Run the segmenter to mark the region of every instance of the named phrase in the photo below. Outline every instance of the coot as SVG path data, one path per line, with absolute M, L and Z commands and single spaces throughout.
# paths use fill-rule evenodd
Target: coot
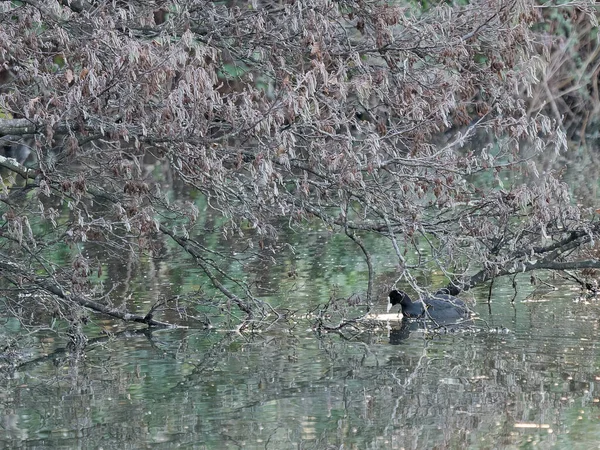
M 436 321 L 452 321 L 468 318 L 470 313 L 463 301 L 453 296 L 445 294 L 437 294 L 432 297 L 427 297 L 422 301 L 412 302 L 409 296 L 404 292 L 396 290 L 392 290 L 389 295 L 389 301 L 387 311 L 389 312 L 394 305 L 400 304 L 403 316 L 409 318 L 430 318 Z M 423 306 L 423 301 L 426 307 L 426 312 Z

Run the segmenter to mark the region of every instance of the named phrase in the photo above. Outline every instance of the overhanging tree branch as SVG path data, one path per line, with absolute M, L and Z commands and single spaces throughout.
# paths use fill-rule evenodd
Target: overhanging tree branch
M 10 258 L 6 255 L 0 253 L 0 271 L 6 275 L 8 273 L 15 277 L 27 279 L 35 285 L 48 293 L 68 302 L 76 304 L 89 309 L 124 321 L 140 323 L 150 326 L 175 328 L 180 326 L 173 324 L 156 320 L 150 315 L 144 316 L 109 307 L 103 304 L 89 299 L 83 296 L 67 292 L 59 285 L 50 279 L 34 275 L 26 269 L 15 263 L 10 262 Z
M 0 155 L 0 167 L 3 167 L 11 171 L 16 173 L 26 180 L 29 178 L 35 178 L 37 171 L 33 169 L 30 169 L 21 164 L 19 164 L 17 160 L 13 158 L 8 158 Z
M 37 132 L 37 128 L 35 124 L 28 119 L 4 119 L 0 118 L 0 136 L 13 135 L 17 135 L 34 134 Z
M 160 225 L 160 231 L 169 236 L 176 242 L 189 254 L 194 257 L 196 262 L 202 269 L 214 286 L 230 300 L 236 304 L 238 308 L 247 314 L 250 319 L 253 316 L 254 312 L 253 308 L 232 292 L 224 285 L 220 282 L 213 272 L 209 264 L 196 248 L 191 240 L 177 235 L 173 232 L 162 225 Z

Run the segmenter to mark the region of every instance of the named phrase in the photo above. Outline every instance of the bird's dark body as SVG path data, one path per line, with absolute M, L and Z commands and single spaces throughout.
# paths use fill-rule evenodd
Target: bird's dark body
M 413 302 L 407 294 L 401 291 L 393 290 L 389 296 L 388 313 L 393 305 L 400 304 L 401 310 L 404 317 L 411 318 L 429 318 L 438 321 L 447 321 L 465 319 L 471 314 L 463 301 L 453 296 L 445 294 L 437 294 L 431 297 L 424 298 L 422 302 L 421 301 Z

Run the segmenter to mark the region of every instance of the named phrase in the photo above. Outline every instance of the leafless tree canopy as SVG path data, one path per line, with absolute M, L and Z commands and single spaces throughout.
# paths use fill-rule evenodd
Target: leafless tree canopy
M 531 31 L 542 16 L 531 0 L 481 0 L 462 6 L 443 4 L 425 11 L 408 2 L 305 0 L 259 1 L 57 1 L 0 1 L 0 137 L 6 147 L 29 146 L 32 153 L 26 163 L 2 158 L 0 269 L 8 281 L 23 289 L 40 289 L 62 302 L 75 303 L 121 318 L 105 295 L 87 281 L 92 264 L 82 252 L 69 267 L 58 267 L 47 257 L 50 249 L 63 245 L 82 248 L 90 239 L 117 250 L 150 251 L 159 239 L 172 239 L 191 255 L 222 293 L 250 315 L 260 308 L 250 289 L 230 290 L 217 264 L 193 238 L 198 209 L 184 199 L 170 200 L 169 183 L 174 180 L 207 196 L 210 206 L 229 219 L 226 233 L 242 234 L 241 223 L 251 225 L 255 240 L 276 238 L 278 224 L 321 220 L 355 240 L 370 264 L 369 250 L 360 237 L 373 232 L 389 238 L 401 266 L 398 278 L 416 287 L 417 270 L 434 267 L 445 272 L 457 291 L 496 276 L 539 268 L 559 269 L 597 266 L 593 258 L 582 259 L 577 250 L 599 231 L 591 212 L 577 209 L 558 173 L 537 173 L 535 159 L 542 151 L 561 152 L 567 143 L 556 120 L 528 107 L 527 99 L 543 74 L 551 38 Z M 405 255 L 423 246 L 429 247 L 416 262 Z M 150 314 L 127 319 L 159 324 Z M 507 173 L 516 181 L 505 183 Z

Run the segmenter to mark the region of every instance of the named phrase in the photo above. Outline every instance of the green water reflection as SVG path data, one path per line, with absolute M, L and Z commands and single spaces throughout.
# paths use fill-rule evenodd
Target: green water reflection
M 140 332 L 125 331 L 125 326 L 96 317 L 87 327 L 91 338 L 85 359 L 75 362 L 59 350 L 66 344 L 51 332 L 29 336 L 16 320 L 3 320 L 3 338 L 18 336 L 31 348 L 15 366 L 0 358 L 0 448 L 128 449 L 149 448 L 232 449 L 431 449 L 596 448 L 600 439 L 600 300 L 576 301 L 578 292 L 559 284 L 557 291 L 534 292 L 527 274 L 520 279 L 514 304 L 512 286 L 495 285 L 490 306 L 485 289 L 463 296 L 479 314 L 476 330 L 431 336 L 417 330 L 399 337 L 384 327 L 349 340 L 336 334 L 317 335 L 303 314 L 273 325 L 254 335 L 227 331 L 236 325 L 229 313 L 210 306 L 212 329 Z M 249 242 L 229 241 L 217 232 L 201 238 L 200 243 L 231 258 L 222 258 L 222 269 L 260 289 L 259 294 L 277 308 L 304 312 L 326 302 L 335 286 L 339 297 L 366 290 L 367 268 L 358 248 L 346 238 L 317 228 L 305 234 L 284 231 L 277 244 L 280 252 L 248 251 Z M 145 259 L 107 259 L 100 248 L 88 247 L 89 255 L 107 262 L 98 278 L 133 311 L 144 313 L 158 301 L 188 294 L 209 298 L 212 290 L 196 266 L 167 243 Z M 387 290 L 398 274 L 397 261 L 387 241 L 369 241 L 377 271 L 377 309 L 384 310 Z M 573 184 L 576 198 L 595 197 L 596 184 Z M 428 273 L 422 284 L 436 288 L 444 283 L 440 274 Z M 208 215 L 201 227 L 214 228 Z M 54 257 L 70 261 L 69 252 Z M 586 170 L 595 171 L 598 164 L 586 164 Z M 578 177 L 576 171 L 567 171 L 565 177 Z
M 64 354 L 34 360 L 11 373 L 5 366 L 5 382 L 0 390 L 3 430 L 0 442 L 4 448 L 194 448 L 201 449 L 234 448 L 267 449 L 298 448 L 399 448 L 412 449 L 435 448 L 590 448 L 598 442 L 600 393 L 597 386 L 600 375 L 599 327 L 600 301 L 574 302 L 575 294 L 566 289 L 526 298 L 524 278 L 522 291 L 511 307 L 512 289 L 495 289 L 491 307 L 481 302 L 474 307 L 491 328 L 482 330 L 429 337 L 416 331 L 397 345 L 390 345 L 387 329 L 348 341 L 335 334 L 317 336 L 306 322 L 276 324 L 267 332 L 247 336 L 220 330 L 188 330 L 124 333 L 92 341 L 85 360 L 74 365 Z

